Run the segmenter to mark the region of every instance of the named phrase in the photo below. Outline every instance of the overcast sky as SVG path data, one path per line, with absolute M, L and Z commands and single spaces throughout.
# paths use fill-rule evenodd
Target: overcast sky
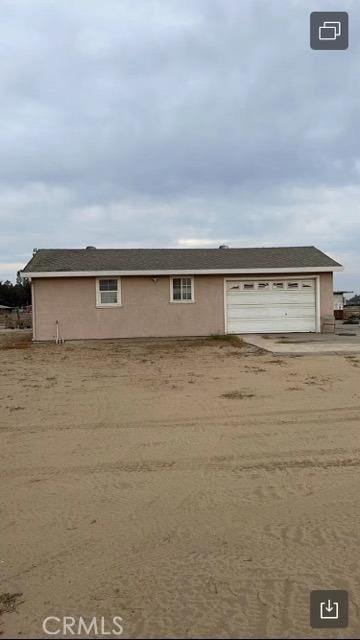
M 314 244 L 345 265 L 345 273 L 336 276 L 336 286 L 360 291 L 360 83 L 360 10 L 359 1 L 248 0 L 1 0 L 0 50 L 0 279 L 15 279 L 16 270 L 24 266 L 35 247 L 161 247 L 254 246 Z M 348 51 L 312 51 L 309 46 L 309 13 L 314 10 L 340 10 L 349 10 L 350 46 Z

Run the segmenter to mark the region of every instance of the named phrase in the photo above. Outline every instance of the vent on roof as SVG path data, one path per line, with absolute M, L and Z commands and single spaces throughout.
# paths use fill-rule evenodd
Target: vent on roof
M 94 246 L 86 246 L 86 250 L 94 250 L 97 248 Z
M 227 249 L 230 247 L 227 245 L 223 244 L 219 246 L 219 249 Z

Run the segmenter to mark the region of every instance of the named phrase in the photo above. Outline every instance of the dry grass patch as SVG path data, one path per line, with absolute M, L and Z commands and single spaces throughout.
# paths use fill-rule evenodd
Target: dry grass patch
M 255 394 L 247 391 L 234 391 L 230 392 L 227 392 L 219 396 L 227 399 L 246 399 L 255 397 Z
M 19 349 L 26 349 L 30 347 L 32 343 L 32 339 L 31 332 L 27 332 L 23 331 L 21 333 L 17 331 L 7 331 L 0 334 L 0 350 Z
M 210 336 L 211 337 L 207 340 L 221 342 L 228 344 L 229 344 L 238 348 L 242 348 L 244 345 L 244 343 L 242 339 L 235 335 L 228 334 L 224 335 L 219 335 L 215 334 Z
M 0 616 L 5 613 L 9 613 L 15 611 L 18 605 L 22 603 L 19 601 L 23 594 L 21 593 L 10 593 L 6 592 L 1 594 L 0 595 Z
M 351 355 L 347 355 L 349 356 L 345 356 L 345 358 L 352 366 L 357 368 L 360 367 L 360 361 L 357 356 Z

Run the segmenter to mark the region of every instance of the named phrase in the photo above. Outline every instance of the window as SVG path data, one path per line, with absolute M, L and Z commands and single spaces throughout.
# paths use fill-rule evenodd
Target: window
M 297 282 L 288 282 L 287 287 L 290 291 L 290 289 L 294 290 L 292 289 L 298 289 L 299 287 L 299 283 Z
M 255 289 L 255 284 L 253 283 L 244 283 L 243 285 L 243 289 L 246 290 L 251 290 Z
M 121 305 L 121 296 L 120 279 L 116 278 L 100 278 L 97 280 L 96 295 L 96 302 L 97 306 L 117 306 Z
M 193 277 L 174 277 L 170 279 L 170 302 L 194 302 L 194 294 Z
M 268 282 L 259 282 L 258 285 L 258 289 L 260 290 L 269 289 L 270 287 L 270 283 Z
M 284 282 L 273 282 L 272 287 L 274 289 L 284 289 Z

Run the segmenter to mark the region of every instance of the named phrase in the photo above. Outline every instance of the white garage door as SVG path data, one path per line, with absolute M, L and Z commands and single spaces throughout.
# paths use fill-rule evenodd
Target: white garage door
M 227 333 L 265 333 L 288 332 L 316 332 L 316 302 L 315 283 L 314 279 L 293 280 L 289 279 L 269 280 L 263 280 L 254 281 L 250 280 L 226 280 L 226 303 Z

